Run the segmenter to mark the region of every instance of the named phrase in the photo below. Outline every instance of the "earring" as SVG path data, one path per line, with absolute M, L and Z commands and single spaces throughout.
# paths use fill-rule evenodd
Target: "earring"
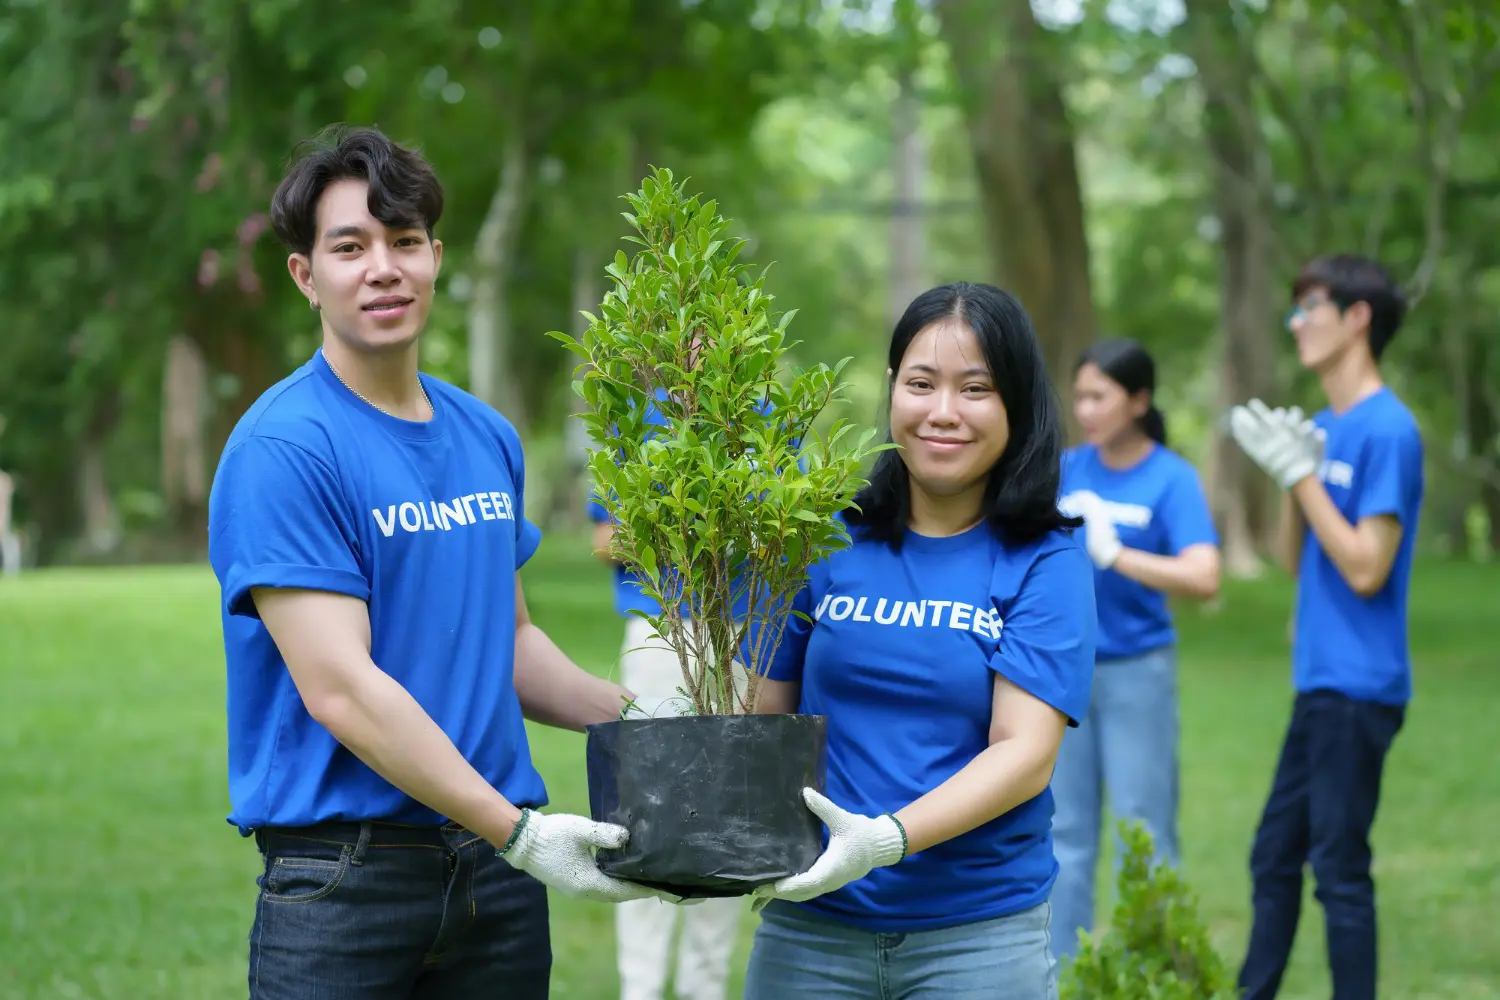
M 320 310 L 319 303 L 315 300 L 309 300 L 309 306 L 311 310 L 315 312 Z

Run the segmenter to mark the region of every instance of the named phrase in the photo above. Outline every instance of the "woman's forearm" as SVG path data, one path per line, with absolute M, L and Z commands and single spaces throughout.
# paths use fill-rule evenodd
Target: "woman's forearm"
M 1055 749 L 1049 752 L 1043 742 L 1035 739 L 1012 738 L 993 743 L 948 780 L 895 813 L 907 834 L 907 854 L 913 854 L 966 833 L 1006 813 L 1040 794 L 1049 784 L 1056 756 Z
M 1166 556 L 1129 548 L 1122 549 L 1113 566 L 1113 570 L 1152 589 L 1202 600 L 1210 600 L 1217 595 L 1220 581 L 1220 561 L 1216 549 L 1211 546 L 1194 546 L 1175 556 Z

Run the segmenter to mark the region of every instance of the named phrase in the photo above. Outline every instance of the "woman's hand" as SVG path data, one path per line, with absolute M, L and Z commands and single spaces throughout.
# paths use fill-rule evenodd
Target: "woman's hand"
M 1060 506 L 1062 512 L 1070 516 L 1079 516 L 1085 519 L 1085 548 L 1090 558 L 1097 567 L 1107 570 L 1113 567 L 1123 549 L 1116 526 L 1108 513 L 1106 502 L 1093 491 L 1083 490 L 1070 494 Z
M 755 891 L 751 911 L 759 911 L 772 899 L 804 901 L 827 893 L 866 876 L 872 869 L 898 863 L 906 854 L 906 835 L 899 822 L 888 814 L 873 818 L 854 814 L 842 809 L 812 788 L 805 788 L 803 794 L 807 806 L 829 827 L 830 841 L 824 852 L 807 872 L 787 877 Z

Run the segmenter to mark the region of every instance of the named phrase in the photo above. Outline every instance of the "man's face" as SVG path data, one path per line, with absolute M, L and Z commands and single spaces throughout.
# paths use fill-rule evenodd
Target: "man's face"
M 1288 316 L 1287 325 L 1296 339 L 1299 360 L 1304 367 L 1320 373 L 1334 367 L 1359 343 L 1366 340 L 1370 315 L 1369 306 L 1363 302 L 1356 302 L 1342 312 L 1323 288 L 1313 287 L 1300 297 Z
M 327 186 L 317 208 L 317 240 L 309 257 L 294 253 L 287 264 L 298 285 L 321 312 L 325 334 L 330 333 L 346 345 L 360 351 L 382 352 L 403 349 L 413 343 L 425 326 L 440 265 L 442 246 L 422 229 L 388 229 L 368 211 L 368 182 L 345 178 Z

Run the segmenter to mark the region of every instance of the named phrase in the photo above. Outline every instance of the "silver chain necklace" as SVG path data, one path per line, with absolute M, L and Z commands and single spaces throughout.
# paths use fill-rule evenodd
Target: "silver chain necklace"
M 320 347 L 319 351 L 328 367 L 342 385 L 357 397 L 372 407 L 397 419 L 405 419 L 399 417 L 375 403 L 348 383 L 332 364 L 325 351 Z M 435 415 L 435 409 L 418 375 L 418 387 L 424 401 L 428 406 L 430 411 Z

